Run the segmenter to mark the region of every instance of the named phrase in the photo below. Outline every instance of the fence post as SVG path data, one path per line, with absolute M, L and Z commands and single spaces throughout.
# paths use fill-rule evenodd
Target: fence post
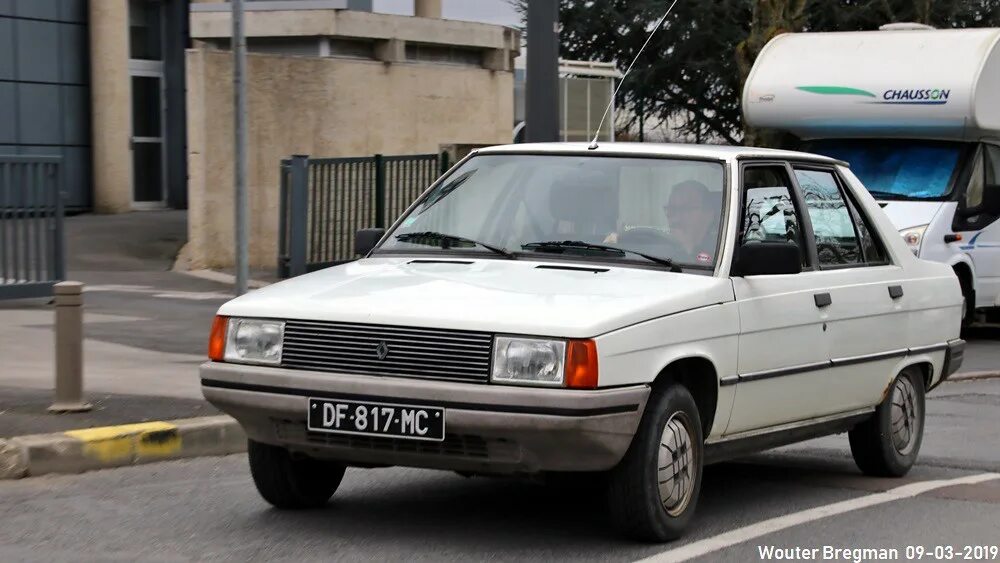
M 375 180 L 375 228 L 385 228 L 385 211 L 386 185 L 385 162 L 382 154 L 374 154 Z
M 289 208 L 289 275 L 293 277 L 306 273 L 307 236 L 308 220 L 308 191 L 309 159 L 308 155 L 292 155 L 290 169 L 290 188 L 291 192 Z
M 58 413 L 90 411 L 91 405 L 83 402 L 83 352 L 82 348 L 83 338 L 83 284 L 78 282 L 61 282 L 54 285 L 55 301 L 55 380 L 55 402 L 48 408 L 49 412 Z
M 289 278 L 288 251 L 288 233 L 290 220 L 288 216 L 289 196 L 289 173 L 290 159 L 281 159 L 279 169 L 279 214 L 278 247 L 277 276 L 281 279 Z
M 449 160 L 450 156 L 448 151 L 442 151 L 440 155 L 440 176 L 442 176 L 447 172 L 450 167 Z
M 61 281 L 65 279 L 65 252 L 64 217 L 64 203 L 68 196 L 63 190 L 66 185 L 65 180 L 66 173 L 64 164 L 61 160 L 56 166 L 56 183 L 53 187 L 55 203 L 54 242 L 52 249 L 52 253 L 54 265 L 54 281 Z

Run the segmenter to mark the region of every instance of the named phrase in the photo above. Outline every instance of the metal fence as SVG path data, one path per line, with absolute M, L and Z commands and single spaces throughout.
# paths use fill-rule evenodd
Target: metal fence
M 340 158 L 311 158 L 307 156 L 294 156 L 281 162 L 278 275 L 283 278 L 298 275 L 355 259 L 354 238 L 356 231 L 363 228 L 389 226 L 429 186 L 449 167 L 448 153 Z
M 52 285 L 65 277 L 63 238 L 62 163 L 60 157 L 28 156 L 0 156 L 0 299 L 12 299 L 48 296 L 52 294 Z

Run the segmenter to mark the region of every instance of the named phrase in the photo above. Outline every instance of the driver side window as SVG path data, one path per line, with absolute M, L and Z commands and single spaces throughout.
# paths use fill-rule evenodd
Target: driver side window
M 793 242 L 802 248 L 802 228 L 793 202 L 791 185 L 786 169 L 779 166 L 746 167 L 743 172 L 744 208 L 741 239 L 744 244 L 758 241 L 765 242 Z M 803 265 L 807 265 L 806 253 L 802 251 Z

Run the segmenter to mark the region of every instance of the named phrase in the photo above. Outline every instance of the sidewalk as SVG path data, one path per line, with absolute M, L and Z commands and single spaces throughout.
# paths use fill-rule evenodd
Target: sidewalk
M 86 399 L 95 406 L 90 413 L 54 415 L 45 412 L 51 401 L 54 382 L 54 310 L 47 300 L 0 301 L 0 437 L 157 420 L 186 418 L 218 414 L 201 396 L 197 368 L 204 359 L 207 335 L 215 310 L 232 295 L 228 286 L 169 271 L 186 235 L 185 212 L 168 211 L 114 215 L 83 215 L 67 218 L 67 278 L 84 282 L 84 387 Z

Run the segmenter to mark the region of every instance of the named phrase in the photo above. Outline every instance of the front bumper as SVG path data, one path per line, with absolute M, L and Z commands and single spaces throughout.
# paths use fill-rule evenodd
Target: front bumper
M 938 384 L 942 383 L 959 369 L 963 362 L 966 343 L 963 339 L 955 339 L 948 342 L 942 370 L 942 374 Z
M 238 420 L 252 440 L 277 445 L 318 457 L 333 459 L 356 465 L 398 465 L 444 469 L 476 473 L 534 473 L 544 471 L 594 471 L 610 469 L 622 459 L 638 427 L 650 390 L 646 385 L 593 391 L 535 388 L 330 373 L 208 362 L 201 366 L 202 389 L 206 400 Z M 429 405 L 446 408 L 447 434 L 444 442 L 425 442 L 402 439 L 307 432 L 306 423 L 308 397 Z

